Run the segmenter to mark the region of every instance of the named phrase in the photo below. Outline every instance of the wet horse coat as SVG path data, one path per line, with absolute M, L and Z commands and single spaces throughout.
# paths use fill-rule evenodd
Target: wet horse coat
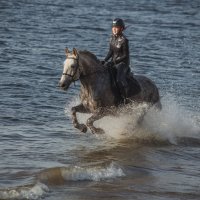
M 104 131 L 98 128 L 94 127 L 93 122 L 107 115 L 111 114 L 111 110 L 110 107 L 115 107 L 120 103 L 121 97 L 114 92 L 111 82 L 109 71 L 102 66 L 101 62 L 97 59 L 95 55 L 87 51 L 78 51 L 75 49 L 70 53 L 66 48 L 66 59 L 64 63 L 63 73 L 60 80 L 59 85 L 62 89 L 67 90 L 71 83 L 79 79 L 81 84 L 80 96 L 81 102 L 78 106 L 72 107 L 72 119 L 74 126 L 83 132 L 87 131 L 88 126 L 93 133 L 99 133 Z M 158 89 L 154 83 L 149 79 L 144 76 L 134 76 L 134 79 L 130 78 L 129 82 L 129 86 L 128 97 L 129 101 L 133 101 L 138 103 L 142 103 L 146 102 L 150 105 L 155 105 L 161 107 L 159 94 Z M 92 116 L 87 120 L 86 125 L 78 122 L 76 114 L 77 112 L 84 113 L 92 113 Z M 134 89 L 136 80 L 139 85 L 141 90 L 136 94 Z

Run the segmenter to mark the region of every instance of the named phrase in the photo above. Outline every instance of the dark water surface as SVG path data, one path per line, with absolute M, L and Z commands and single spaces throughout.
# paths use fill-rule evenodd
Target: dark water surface
M 104 0 L 100 1 L 60 0 L 36 1 L 17 0 L 0 0 L 0 7 L 0 143 L 0 199 L 38 199 L 42 198 L 50 200 L 101 199 L 175 200 L 186 199 L 200 199 L 200 69 L 200 0 L 166 0 L 161 1 L 135 0 L 118 1 Z M 64 47 L 86 49 L 94 53 L 101 60 L 107 53 L 110 34 L 111 20 L 116 17 L 122 17 L 128 27 L 125 32 L 129 40 L 131 56 L 131 68 L 137 74 L 143 74 L 154 80 L 159 88 L 162 99 L 163 109 L 160 114 L 152 111 L 146 116 L 142 127 L 136 128 L 130 115 L 123 114 L 117 118 L 106 118 L 98 123 L 107 133 L 103 136 L 96 136 L 89 133 L 81 134 L 72 126 L 69 114 L 70 107 L 78 102 L 79 84 L 73 85 L 67 93 L 56 87 L 62 72 L 62 65 L 65 58 Z M 79 116 L 81 120 L 85 120 L 86 116 Z

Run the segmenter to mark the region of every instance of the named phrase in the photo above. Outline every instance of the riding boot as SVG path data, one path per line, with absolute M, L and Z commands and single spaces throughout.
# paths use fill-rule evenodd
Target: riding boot
M 123 87 L 123 89 L 122 87 L 120 91 L 122 99 L 124 104 L 127 104 L 128 102 L 128 98 L 127 100 L 128 94 L 128 87 Z
M 128 102 L 128 86 L 127 86 L 123 88 L 124 92 L 124 96 L 123 94 L 124 100 L 124 104 L 127 104 Z

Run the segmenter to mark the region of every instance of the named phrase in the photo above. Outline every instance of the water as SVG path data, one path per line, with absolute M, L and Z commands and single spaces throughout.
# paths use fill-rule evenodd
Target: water
M 1 154 L 0 165 L 0 199 L 68 199 L 152 199 L 157 200 L 200 199 L 200 181 L 199 177 L 200 167 L 200 108 L 199 104 L 200 88 L 200 2 L 196 0 L 186 0 L 180 1 L 168 0 L 159 2 L 155 0 L 115 1 L 106 0 L 100 1 L 76 1 L 52 0 L 46 1 L 0 0 L 0 75 L 0 150 Z M 136 126 L 134 119 L 140 109 L 133 106 L 123 110 L 119 117 L 107 117 L 95 124 L 106 131 L 105 136 L 96 136 L 89 133 L 83 135 L 73 128 L 69 114 L 70 107 L 78 102 L 79 82 L 66 93 L 56 87 L 62 72 L 62 64 L 65 59 L 64 47 L 86 49 L 97 55 L 99 59 L 103 59 L 108 50 L 111 22 L 114 17 L 122 17 L 128 26 L 126 33 L 130 43 L 131 61 L 131 68 L 137 74 L 143 74 L 155 81 L 159 88 L 162 99 L 163 109 L 160 114 L 152 110 L 148 113 L 140 127 Z M 80 120 L 85 121 L 87 116 L 79 115 Z

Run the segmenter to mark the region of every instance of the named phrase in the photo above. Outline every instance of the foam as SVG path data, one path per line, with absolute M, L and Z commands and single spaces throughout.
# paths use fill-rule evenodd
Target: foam
M 34 185 L 22 186 L 14 188 L 6 189 L 1 189 L 0 192 L 0 199 L 18 200 L 25 199 L 33 200 L 38 199 L 45 196 L 46 193 L 49 192 L 49 188 L 44 184 L 38 182 Z
M 82 167 L 76 166 L 69 171 L 67 168 L 63 168 L 61 172 L 65 180 L 76 181 L 81 181 L 85 180 L 98 181 L 106 179 L 113 179 L 113 178 L 125 176 L 125 174 L 121 168 L 113 162 L 111 164 L 106 167 L 100 166 L 88 167 Z

